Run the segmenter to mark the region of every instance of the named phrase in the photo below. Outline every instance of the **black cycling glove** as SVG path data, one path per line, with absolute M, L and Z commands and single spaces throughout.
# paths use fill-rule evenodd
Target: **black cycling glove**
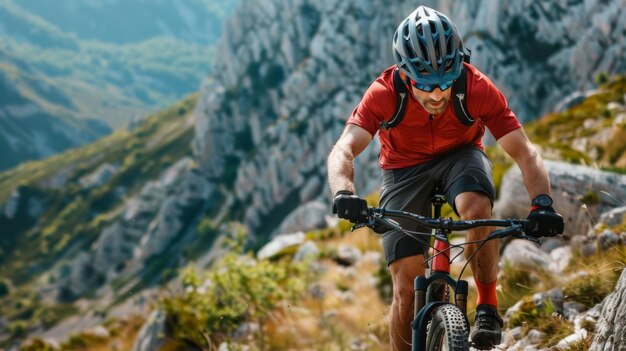
M 346 219 L 354 223 L 362 223 L 367 221 L 368 209 L 366 200 L 360 198 L 349 191 L 345 190 L 342 190 L 337 192 L 333 200 L 332 208 L 332 212 L 338 215 L 339 218 Z
M 530 221 L 525 229 L 525 233 L 530 236 L 537 237 L 551 237 L 563 233 L 564 229 L 564 222 L 563 218 L 560 214 L 556 213 L 552 206 L 552 200 L 547 194 L 543 194 L 533 199 L 530 215 L 526 218 Z

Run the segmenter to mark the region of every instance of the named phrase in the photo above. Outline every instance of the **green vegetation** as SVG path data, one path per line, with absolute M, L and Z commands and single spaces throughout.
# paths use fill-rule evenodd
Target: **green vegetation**
M 11 338 L 16 338 L 20 339 L 27 335 L 30 329 L 38 326 L 47 328 L 70 316 L 78 312 L 77 308 L 72 305 L 63 303 L 51 304 L 44 301 L 40 295 L 27 289 L 20 288 L 8 295 L 0 298 L 0 314 L 9 321 L 9 326 L 8 331 Z
M 492 164 L 492 169 L 494 180 L 494 184 L 498 194 L 504 174 L 514 163 L 514 162 L 506 153 L 502 148 L 496 145 L 485 147 L 485 152 Z
M 121 46 L 93 42 L 82 43 L 76 48 L 45 48 L 2 37 L 0 41 L 0 51 L 8 53 L 0 59 L 0 70 L 25 98 L 41 106 L 52 115 L 64 115 L 82 119 L 106 120 L 109 125 L 120 127 L 133 116 L 163 108 L 173 103 L 182 95 L 197 90 L 200 78 L 209 74 L 214 49 L 185 43 L 176 39 L 158 38 L 135 45 Z M 24 65 L 32 67 L 30 71 L 19 69 Z
M 532 141 L 539 144 L 551 153 L 556 153 L 560 159 L 574 163 L 591 165 L 595 164 L 604 169 L 621 173 L 626 172 L 626 125 L 615 125 L 615 118 L 624 112 L 624 95 L 626 91 L 626 76 L 617 76 L 610 79 L 604 75 L 600 75 L 597 80 L 600 85 L 598 92 L 587 98 L 581 103 L 561 113 L 553 113 L 525 125 L 525 129 Z M 599 137 L 599 133 L 609 133 L 604 137 Z M 610 108 L 610 103 L 618 103 Z
M 218 345 L 221 341 L 229 339 L 229 335 L 235 328 L 243 323 L 252 322 L 258 323 L 259 329 L 255 336 L 257 345 L 263 345 L 268 341 L 264 325 L 275 312 L 276 306 L 281 303 L 287 303 L 301 297 L 312 277 L 308 264 L 285 261 L 258 261 L 250 253 L 244 254 L 243 250 L 244 236 L 240 236 L 229 242 L 228 252 L 209 272 L 199 275 L 191 266 L 182 273 L 184 293 L 163 298 L 162 305 L 168 316 L 168 324 L 172 331 L 172 337 L 182 344 L 189 342 L 207 350 L 213 345 Z
M 567 298 L 578 302 L 584 305 L 588 308 L 590 308 L 601 302 L 605 297 L 613 291 L 616 282 L 608 281 L 602 277 L 597 275 L 593 275 L 589 276 L 582 276 L 567 283 L 567 284 L 564 288 L 564 293 Z
M 567 351 L 585 351 L 590 350 L 591 345 L 593 340 L 593 333 L 589 333 L 587 337 L 571 344 L 564 350 Z
M 146 4 L 140 1 L 133 1 L 123 4 L 71 4 L 67 2 L 56 4 L 10 0 L 0 2 L 0 21 L 6 29 L 0 39 L 0 75 L 5 76 L 26 99 L 35 103 L 53 116 L 57 116 L 69 123 L 75 123 L 74 118 L 101 120 L 117 128 L 134 116 L 164 108 L 187 94 L 196 91 L 202 77 L 209 75 L 215 52 L 214 46 L 219 35 L 222 20 L 231 12 L 235 1 L 229 0 L 217 5 L 205 0 L 192 1 L 187 6 L 186 11 L 197 10 L 196 16 L 203 18 L 202 23 L 187 23 L 181 26 L 175 25 L 185 20 L 179 11 L 170 11 L 175 5 L 164 4 Z M 68 7 L 81 12 L 80 16 L 67 14 Z M 100 19 L 95 27 L 89 20 L 95 16 Z M 163 28 L 173 24 L 168 34 Z M 160 18 L 158 23 L 151 19 Z M 205 31 L 208 26 L 214 30 Z
M 170 108 L 148 118 L 133 131 L 120 130 L 108 137 L 81 148 L 74 149 L 42 161 L 25 163 L 16 168 L 0 174 L 0 203 L 6 201 L 11 192 L 18 187 L 34 188 L 43 193 L 50 206 L 27 231 L 9 226 L 7 235 L 16 238 L 11 247 L 2 247 L 0 262 L 17 285 L 28 281 L 38 270 L 33 267 L 47 266 L 72 247 L 87 247 L 95 240 L 104 226 L 109 223 L 118 209 L 120 190 L 127 196 L 135 194 L 147 180 L 155 179 L 164 169 L 183 157 L 191 154 L 190 145 L 193 133 L 190 121 L 192 110 L 198 95 L 193 95 Z M 91 188 L 84 188 L 80 181 L 103 164 L 115 164 L 123 160 L 114 176 L 105 183 Z M 64 175 L 67 181 L 63 190 L 54 190 L 41 187 L 50 178 L 58 174 Z
M 513 267 L 510 262 L 506 261 L 501 271 L 502 278 L 498 280 L 501 287 L 498 292 L 499 307 L 503 312 L 525 297 L 531 295 L 536 292 L 548 290 L 557 285 L 550 273 L 540 270 L 535 265 L 519 266 Z
M 601 203 L 600 202 L 600 195 L 597 193 L 590 190 L 583 194 L 581 201 L 581 202 L 587 205 L 592 205 Z
M 512 315 L 508 322 L 508 327 L 511 328 L 521 326 L 524 334 L 527 334 L 531 329 L 535 329 L 546 334 L 546 338 L 538 345 L 543 348 L 548 348 L 553 346 L 559 341 L 565 337 L 572 334 L 574 331 L 573 323 L 566 320 L 561 316 L 555 313 L 555 309 L 553 303 L 548 299 L 543 306 L 536 306 L 531 297 L 523 298 L 519 311 Z
M 564 283 L 547 272 L 537 272 L 536 267 L 513 267 L 506 262 L 502 270 L 502 277 L 499 281 L 501 288 L 498 295 L 501 309 L 506 310 L 518 301 L 522 301 L 518 311 L 511 316 L 508 321 L 508 328 L 521 326 L 524 336 L 533 328 L 546 334 L 539 346 L 548 348 L 553 346 L 564 337 L 573 333 L 573 324 L 567 321 L 561 316 L 555 313 L 553 302 L 549 300 L 541 306 L 536 306 L 532 297 L 534 293 L 549 290 L 556 286 L 562 286 L 565 301 L 575 301 L 590 309 L 599 303 L 612 292 L 626 265 L 626 246 L 621 244 L 587 257 L 582 257 L 582 253 L 574 250 L 574 256 L 565 272 L 566 279 Z M 588 337 L 576 343 L 569 346 L 568 350 L 587 350 L 592 340 L 595 329 L 595 324 L 591 322 L 586 322 L 581 326 L 590 332 Z M 604 228 L 619 232 L 626 228 L 626 218 L 623 222 L 611 228 Z
M 0 278 L 0 298 L 1 298 L 9 294 L 11 290 L 11 283 L 8 279 L 4 278 Z
M 573 333 L 573 324 L 556 313 L 553 302 L 549 300 L 541 306 L 536 306 L 532 297 L 535 292 L 546 291 L 560 284 L 554 277 L 547 274 L 534 275 L 536 268 L 513 267 L 506 263 L 503 269 L 503 277 L 500 281 L 502 288 L 498 296 L 500 307 L 505 310 L 517 302 L 522 301 L 518 311 L 509 318 L 507 328 L 521 326 L 524 335 L 534 328 L 546 334 L 540 345 L 542 347 L 552 347 L 561 339 Z M 563 285 L 564 300 L 577 302 L 582 304 L 587 308 L 591 308 L 602 301 L 608 295 L 613 292 L 616 284 L 626 264 L 626 246 L 620 245 L 589 257 L 580 257 L 580 253 L 576 253 L 571 265 L 566 271 L 566 276 L 573 276 Z M 595 324 L 591 322 L 586 322 L 581 326 L 590 332 L 588 338 L 570 346 L 569 350 L 586 350 L 590 344 L 595 328 Z
M 10 236 L 14 240 L 1 240 L 0 263 L 5 277 L 0 282 L 0 314 L 9 321 L 10 340 L 24 338 L 32 329 L 49 327 L 80 311 L 71 303 L 48 303 L 38 294 L 30 292 L 32 280 L 61 260 L 71 256 L 79 249 L 86 249 L 97 239 L 100 233 L 119 213 L 122 196 L 134 196 L 147 181 L 156 179 L 169 166 L 191 153 L 190 145 L 193 134 L 191 113 L 197 100 L 197 95 L 192 95 L 168 109 L 148 117 L 132 131 L 121 130 L 93 144 L 71 150 L 44 160 L 22 164 L 18 167 L 0 174 L 0 203 L 6 201 L 13 190 L 19 188 L 22 196 L 45 198 L 45 211 L 34 220 L 23 214 L 18 213 L 18 218 L 11 220 L 0 214 L 0 220 L 3 224 L 3 239 Z M 117 171 L 105 181 L 88 187 L 84 186 L 84 179 L 103 165 L 115 165 Z M 92 349 L 82 344 L 89 345 L 98 340 L 92 340 L 87 336 L 77 336 L 69 341 L 67 349 Z M 155 267 L 148 267 L 139 278 L 139 284 L 145 284 L 163 278 L 163 272 L 159 271 L 152 276 L 147 275 Z M 64 188 L 51 188 L 46 186 L 51 178 L 63 179 Z M 59 278 L 53 271 L 47 279 L 50 283 Z M 37 346 L 36 342 L 29 346 L 34 350 Z M 164 256 L 162 261 L 168 263 L 168 259 Z M 22 225 L 15 225 L 16 220 Z
M 614 291 L 614 288 L 622 272 L 626 266 L 626 246 L 622 245 L 617 245 L 605 251 L 601 251 L 589 257 L 582 257 L 580 253 L 576 251 L 573 261 L 580 263 L 577 265 L 572 265 L 568 272 L 582 272 L 584 273 L 567 283 L 564 288 L 564 292 L 566 300 L 576 301 L 590 308 L 600 302 L 609 294 Z M 612 230 L 615 230 L 626 223 L 624 222 Z

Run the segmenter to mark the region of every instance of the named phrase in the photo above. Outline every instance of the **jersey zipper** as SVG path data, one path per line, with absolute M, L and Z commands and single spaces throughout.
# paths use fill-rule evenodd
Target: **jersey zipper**
M 435 153 L 435 142 L 433 120 L 434 122 L 434 117 L 431 113 L 429 116 L 430 127 L 431 135 L 431 141 L 432 149 L 431 156 L 434 157 Z

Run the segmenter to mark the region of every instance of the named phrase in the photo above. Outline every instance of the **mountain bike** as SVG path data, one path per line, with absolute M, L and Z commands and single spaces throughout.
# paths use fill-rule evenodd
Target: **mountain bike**
M 465 269 L 474 256 L 487 241 L 508 237 L 514 237 L 529 240 L 540 245 L 541 241 L 535 237 L 525 235 L 524 231 L 529 221 L 521 219 L 505 219 L 465 220 L 455 221 L 450 218 L 441 218 L 441 208 L 446 201 L 444 195 L 437 193 L 432 198 L 433 218 L 425 217 L 414 213 L 370 207 L 369 210 L 368 222 L 354 225 L 353 229 L 366 226 L 376 230 L 382 226 L 400 231 L 414 238 L 423 237 L 429 241 L 434 235 L 434 244 L 429 244 L 434 253 L 425 259 L 430 265 L 430 272 L 425 276 L 417 276 L 414 281 L 414 319 L 412 323 L 412 351 L 433 350 L 469 350 L 470 345 L 469 338 L 470 328 L 467 313 L 468 282 L 461 278 Z M 466 230 L 482 226 L 490 226 L 503 228 L 493 232 L 485 239 L 454 245 L 450 243 L 449 237 L 452 232 Z M 450 273 L 450 265 L 463 251 L 463 245 L 480 244 L 474 253 L 469 257 L 457 279 L 453 278 Z M 434 234 L 407 230 L 391 218 L 402 218 L 434 230 Z M 451 248 L 462 248 L 458 254 L 450 258 Z M 450 300 L 452 290 L 455 301 Z

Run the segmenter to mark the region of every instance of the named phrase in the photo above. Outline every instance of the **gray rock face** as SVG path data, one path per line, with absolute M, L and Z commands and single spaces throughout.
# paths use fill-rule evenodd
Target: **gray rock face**
M 189 218 L 193 218 L 201 209 L 204 202 L 211 190 L 211 185 L 193 168 L 191 159 L 185 158 L 167 169 L 158 181 L 147 183 L 138 196 L 130 200 L 119 217 L 103 230 L 99 238 L 88 252 L 83 252 L 72 262 L 69 273 L 59 280 L 58 286 L 61 299 L 72 299 L 97 286 L 121 274 L 129 274 L 141 269 L 148 259 L 164 252 L 183 242 L 186 234 L 185 228 Z
M 599 222 L 605 224 L 609 226 L 613 226 L 617 225 L 621 223 L 625 220 L 626 216 L 626 206 L 622 206 L 602 214 Z
M 164 313 L 156 309 L 150 316 L 147 321 L 141 329 L 133 346 L 133 351 L 148 351 L 161 349 L 165 342 L 165 332 L 166 328 L 165 321 L 166 317 Z
M 114 165 L 109 163 L 105 163 L 99 167 L 92 173 L 81 178 L 80 181 L 81 185 L 85 188 L 91 188 L 101 186 L 111 179 L 117 172 L 119 168 L 119 165 Z
M 620 206 L 616 199 L 626 199 L 626 176 L 602 171 L 593 168 L 552 161 L 545 161 L 551 182 L 551 190 L 554 201 L 554 208 L 565 218 L 565 236 L 580 235 L 585 235 L 599 219 L 601 214 Z M 499 200 L 495 207 L 497 215 L 504 218 L 525 218 L 528 214 L 530 202 L 518 167 L 514 166 L 503 177 L 500 191 Z
M 601 314 L 597 324 L 594 338 L 590 350 L 599 351 L 621 351 L 626 350 L 626 317 L 626 270 L 624 270 L 615 288 L 615 291 L 604 300 Z
M 341 133 L 346 118 L 355 107 L 367 87 L 383 69 L 393 64 L 390 41 L 399 22 L 414 9 L 415 4 L 408 1 L 389 3 L 378 0 L 366 2 L 361 0 L 308 2 L 301 0 L 244 0 L 227 25 L 218 52 L 213 76 L 203 82 L 200 101 L 195 112 L 196 123 L 195 154 L 203 171 L 215 181 L 225 181 L 234 191 L 235 206 L 245 203 L 245 223 L 251 232 L 272 232 L 267 227 L 280 222 L 300 204 L 314 200 L 328 203 L 325 176 L 325 163 L 329 150 Z M 544 4 L 530 1 L 510 2 L 479 0 L 458 3 L 432 0 L 423 3 L 449 15 L 464 35 L 467 46 L 473 50 L 473 63 L 496 83 L 507 97 L 512 108 L 524 121 L 549 111 L 565 96 L 575 91 L 586 91 L 593 87 L 593 79 L 601 70 L 609 73 L 626 71 L 622 30 L 626 27 L 626 13 L 623 0 L 617 2 L 560 0 Z M 378 143 L 377 138 L 356 161 L 355 181 L 360 195 L 372 192 L 379 186 Z
M 391 33 L 397 19 L 390 14 L 401 11 L 380 1 L 369 3 L 357 1 L 344 2 L 326 1 L 313 4 L 301 1 L 265 0 L 250 6 L 244 0 L 227 27 L 228 39 L 221 42 L 214 77 L 203 84 L 201 98 L 196 111 L 196 136 L 194 147 L 203 171 L 214 179 L 232 183 L 238 203 L 247 204 L 244 215 L 246 224 L 252 233 L 275 228 L 265 228 L 270 218 L 280 221 L 302 203 L 318 199 L 328 204 L 325 183 L 325 158 L 342 131 L 345 119 L 356 104 L 367 85 L 390 61 L 389 42 L 365 26 Z M 375 146 L 368 149 L 358 160 L 361 169 L 357 181 L 360 191 L 366 193 L 374 190 L 378 176 L 375 159 L 378 151 Z M 381 9 L 381 13 L 374 13 L 373 8 Z
M 585 91 L 594 87 L 594 78 L 601 72 L 613 73 L 626 71 L 626 62 L 624 58 L 625 41 L 623 31 L 626 25 L 625 1 L 577 0 L 558 0 L 546 2 L 527 0 L 508 2 L 493 0 L 457 2 L 438 0 L 429 0 L 423 4 L 437 8 L 450 16 L 464 35 L 465 44 L 473 51 L 473 62 L 499 86 L 507 97 L 512 108 L 523 120 L 533 119 L 552 110 L 564 96 L 577 91 Z
M 528 265 L 535 267 L 540 267 L 546 270 L 550 263 L 550 255 L 542 250 L 534 244 L 528 241 L 522 240 L 513 240 L 505 248 L 501 256 L 501 262 L 509 261 L 514 267 Z
M 299 231 L 306 231 L 331 227 L 337 224 L 337 220 L 335 217 L 331 217 L 328 213 L 329 206 L 319 202 L 309 202 L 299 207 L 289 215 L 288 215 L 275 232 L 276 234 L 287 233 L 291 233 Z

